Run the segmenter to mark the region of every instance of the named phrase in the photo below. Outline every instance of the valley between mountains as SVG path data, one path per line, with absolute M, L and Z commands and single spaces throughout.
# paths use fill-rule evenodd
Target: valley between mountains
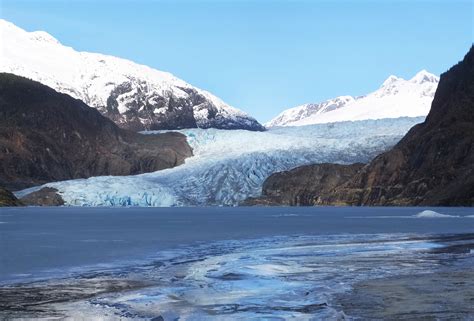
M 474 198 L 473 65 L 473 48 L 463 61 L 438 78 L 424 69 L 407 80 L 392 75 L 376 90 L 361 97 L 341 96 L 323 102 L 306 104 L 288 109 L 263 125 L 249 115 L 227 104 L 213 94 L 193 86 L 171 74 L 113 56 L 77 51 L 60 43 L 52 36 L 42 31 L 28 32 L 4 20 L 0 20 L 3 47 L 0 62 L 0 184 L 0 205 L 137 206 L 340 205 L 474 205 Z

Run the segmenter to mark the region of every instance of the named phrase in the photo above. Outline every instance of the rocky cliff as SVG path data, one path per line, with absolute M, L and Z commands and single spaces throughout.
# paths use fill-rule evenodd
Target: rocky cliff
M 248 198 L 242 205 L 273 205 L 296 206 L 310 206 L 315 204 L 318 195 L 325 194 L 331 191 L 332 189 L 348 180 L 365 165 L 361 163 L 349 165 L 343 165 L 326 163 L 322 164 L 310 165 L 298 167 L 292 170 L 275 173 L 268 177 L 265 181 L 262 188 L 262 196 L 257 198 Z
M 297 195 L 304 194 L 305 201 L 301 205 L 437 205 L 445 206 L 458 205 L 474 206 L 474 47 L 472 47 L 464 59 L 442 75 L 429 113 L 424 123 L 414 126 L 400 142 L 391 150 L 378 156 L 368 164 L 360 169 L 344 182 L 333 188 L 327 181 L 336 181 L 340 171 L 328 170 L 327 165 L 316 165 L 306 168 L 295 169 L 290 173 L 281 173 L 269 178 L 265 185 L 271 186 L 271 190 L 264 190 L 264 196 L 283 191 L 281 204 Z M 314 172 L 324 172 L 332 178 L 321 179 L 317 177 L 309 179 Z
M 0 77 L 0 185 L 14 190 L 53 181 L 104 175 L 129 175 L 153 171 L 176 166 L 183 163 L 185 158 L 193 155 L 184 135 L 177 133 L 170 133 L 158 135 L 143 135 L 122 129 L 100 114 L 96 109 L 89 107 L 81 101 L 36 82 L 12 74 L 2 73 Z
M 19 206 L 23 205 L 11 192 L 1 187 L 0 188 L 0 207 L 5 206 Z

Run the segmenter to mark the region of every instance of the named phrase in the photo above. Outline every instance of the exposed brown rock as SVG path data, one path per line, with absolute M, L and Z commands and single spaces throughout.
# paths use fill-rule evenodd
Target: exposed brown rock
M 327 171 L 327 164 L 316 165 L 298 168 L 290 172 L 273 175 L 264 183 L 263 197 L 270 196 L 272 202 L 285 205 L 418 205 L 445 206 L 474 206 L 474 47 L 471 48 L 464 60 L 442 75 L 429 114 L 424 123 L 414 126 L 407 134 L 393 149 L 378 156 L 371 162 L 347 178 L 342 177 L 342 184 L 339 175 L 341 169 Z M 313 173 L 324 173 L 328 176 L 323 179 Z
M 275 205 L 298 206 L 310 206 L 316 204 L 319 196 L 328 192 L 337 186 L 345 182 L 365 165 L 360 163 L 350 165 L 328 164 L 322 164 L 302 166 L 289 171 L 286 171 L 273 174 L 265 180 L 262 190 L 262 197 L 248 199 L 241 205 L 263 205 L 270 206 Z
M 14 195 L 14 194 L 7 190 L 1 187 L 0 188 L 0 207 L 5 206 L 19 206 L 23 205 Z
M 61 94 L 42 84 L 15 75 L 3 73 L 0 76 L 0 184 L 13 190 L 20 189 L 53 181 L 104 175 L 130 175 L 153 171 L 176 166 L 183 163 L 185 158 L 192 155 L 192 150 L 188 144 L 184 135 L 177 133 L 169 133 L 158 135 L 143 135 L 119 128 L 110 120 L 101 115 L 97 110 L 65 94 Z
M 44 187 L 39 190 L 26 195 L 20 199 L 23 204 L 27 206 L 59 206 L 64 205 L 64 201 L 60 195 L 58 194 L 58 190 L 54 188 L 48 187 Z
M 430 112 L 424 123 L 414 126 L 400 142 L 391 150 L 378 156 L 350 180 L 337 188 L 318 203 L 323 204 L 342 203 L 352 205 L 461 205 L 474 206 L 474 48 L 473 46 L 463 60 L 441 76 L 438 88 L 434 98 Z

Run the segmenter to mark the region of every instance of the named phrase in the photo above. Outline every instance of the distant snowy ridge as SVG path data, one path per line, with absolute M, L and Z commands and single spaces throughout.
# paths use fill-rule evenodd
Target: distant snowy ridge
M 365 96 L 358 97 L 342 96 L 319 103 L 315 104 L 306 104 L 285 110 L 272 120 L 265 124 L 266 127 L 285 126 L 295 126 L 346 121 L 354 121 L 358 120 L 426 116 L 428 113 L 439 81 L 438 77 L 424 70 L 422 70 L 409 80 L 402 79 L 395 76 L 391 76 L 387 78 L 379 89 Z
M 241 111 L 228 105 L 211 93 L 192 86 L 169 73 L 161 71 L 120 58 L 95 53 L 79 52 L 70 47 L 64 46 L 52 36 L 43 31 L 28 32 L 0 18 L 0 72 L 8 72 L 40 82 L 60 92 L 68 94 L 99 110 L 103 114 L 113 120 L 122 127 L 138 130 L 194 128 L 209 128 L 263 130 L 262 126 L 253 118 Z
M 413 125 L 423 121 L 422 118 L 405 118 L 336 123 L 297 127 L 277 127 L 264 132 L 251 132 L 244 130 L 193 129 L 181 130 L 192 147 L 195 156 L 188 158 L 183 165 L 170 169 L 134 176 L 103 176 L 45 184 L 59 190 L 67 205 L 78 206 L 192 206 L 215 205 L 235 205 L 249 197 L 255 197 L 260 195 L 264 180 L 273 173 L 308 164 L 329 162 L 346 164 L 357 162 L 367 162 L 375 156 L 391 147 L 399 141 Z M 22 196 L 40 187 L 18 192 L 16 196 Z

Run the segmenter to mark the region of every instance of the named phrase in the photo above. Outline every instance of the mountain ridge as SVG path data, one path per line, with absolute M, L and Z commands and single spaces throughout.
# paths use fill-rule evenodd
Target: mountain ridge
M 192 149 L 188 144 L 184 135 L 177 133 L 169 133 L 153 136 L 143 135 L 117 127 L 113 122 L 79 100 L 58 92 L 38 82 L 8 73 L 0 73 L 0 186 L 14 190 L 54 181 L 75 178 L 84 178 L 100 175 L 127 175 L 148 172 L 176 166 L 183 163 L 184 159 L 192 155 Z
M 28 32 L 5 20 L 0 19 L 0 33 L 2 37 L 2 50 L 0 54 L 0 72 L 13 73 L 42 83 L 60 92 L 68 94 L 99 110 L 103 115 L 111 119 L 121 127 L 137 131 L 144 130 L 199 128 L 242 129 L 262 131 L 264 127 L 246 113 L 227 104 L 217 97 L 206 91 L 193 86 L 167 72 L 160 71 L 147 66 L 135 63 L 129 60 L 103 54 L 76 51 L 71 47 L 65 46 L 49 34 L 43 31 Z
M 416 125 L 390 150 L 377 156 L 369 163 L 360 169 L 356 169 L 351 177 L 335 187 L 326 188 L 318 179 L 308 182 L 307 177 L 313 172 L 322 173 L 329 182 L 339 175 L 341 168 L 325 168 L 320 164 L 315 164 L 305 168 L 296 168 L 287 172 L 283 172 L 272 175 L 261 198 L 249 200 L 250 204 L 269 204 L 269 196 L 274 204 L 276 199 L 270 197 L 276 193 L 279 197 L 276 201 L 293 202 L 289 205 L 316 205 L 395 206 L 474 206 L 474 46 L 472 46 L 464 59 L 441 75 L 440 81 L 432 103 L 431 109 L 424 122 Z M 303 202 L 295 201 L 295 195 L 304 195 Z
M 285 110 L 268 122 L 264 124 L 266 127 L 285 126 L 300 126 L 321 123 L 330 123 L 334 122 L 373 119 L 426 116 L 428 114 L 431 102 L 438 84 L 439 78 L 425 70 L 422 70 L 408 80 L 392 75 L 387 78 L 378 89 L 366 95 L 354 97 L 350 96 L 341 96 L 318 103 L 311 103 L 298 106 Z

